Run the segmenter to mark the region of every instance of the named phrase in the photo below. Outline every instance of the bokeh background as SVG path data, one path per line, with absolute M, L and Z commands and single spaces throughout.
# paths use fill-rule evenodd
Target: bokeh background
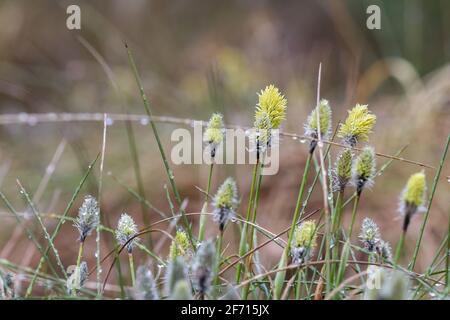
M 133 0 L 89 1 L 1 0 L 0 6 L 0 186 L 19 212 L 26 212 L 27 207 L 18 193 L 16 178 L 37 198 L 36 204 L 41 212 L 61 214 L 87 166 L 101 149 L 103 122 L 38 123 L 28 113 L 118 113 L 145 114 L 127 58 L 124 41 L 132 48 L 148 96 L 155 114 L 205 120 L 215 111 L 223 112 L 226 123 L 247 126 L 252 125 L 258 90 L 272 83 L 279 87 L 288 100 L 288 115 L 282 130 L 303 134 L 303 123 L 315 103 L 318 66 L 322 63 L 321 96 L 331 101 L 334 123 L 345 118 L 347 110 L 357 102 L 367 104 L 379 119 L 369 142 L 380 152 L 392 155 L 407 144 L 403 157 L 437 167 L 450 127 L 450 1 L 434 0 L 365 1 L 361 0 L 333 1 L 193 1 Z M 136 179 L 125 123 L 117 120 L 108 126 L 101 208 L 110 225 L 114 226 L 121 212 L 128 212 L 143 226 L 141 205 L 113 177 L 137 190 Z M 280 170 L 277 175 L 264 178 L 258 216 L 258 224 L 278 233 L 290 223 L 307 148 L 297 141 L 285 138 L 280 145 Z M 359 217 L 370 216 L 380 225 L 383 236 L 395 246 L 400 230 L 400 221 L 396 212 L 398 197 L 408 176 L 422 168 L 395 160 L 388 169 L 363 196 Z M 162 211 L 170 213 L 164 185 L 168 183 L 150 126 L 139 121 L 132 124 L 147 200 Z M 419 272 L 429 263 L 446 232 L 450 208 L 448 179 L 450 168 L 447 160 L 438 186 L 417 267 Z M 26 237 L 15 229 L 15 221 L 3 205 L 0 211 L 0 256 L 22 265 L 33 266 L 37 264 L 38 254 Z M 203 196 L 195 186 L 205 187 L 208 171 L 206 164 L 173 166 L 175 177 L 188 212 L 199 212 Z M 242 200 L 239 213 L 245 214 L 251 176 L 251 165 L 224 165 L 216 168 L 213 181 L 213 191 L 228 174 L 237 179 Z M 56 242 L 65 265 L 74 264 L 78 248 L 76 231 L 67 222 Z M 71 31 L 66 28 L 66 7 L 77 3 L 81 9 L 81 31 Z M 381 30 L 367 30 L 366 7 L 375 3 L 381 7 Z M 407 240 L 407 256 L 412 253 L 422 219 L 418 217 L 413 220 Z M 273 244 L 262 251 L 261 260 L 271 267 L 282 252 Z M 178 125 L 158 124 L 166 151 L 170 155 L 170 134 Z M 97 167 L 81 193 L 97 195 L 99 172 Z M 226 233 L 230 254 L 235 251 L 237 229 L 231 226 Z M 321 192 L 317 189 L 307 209 L 312 210 L 321 206 Z M 94 265 L 94 241 L 88 245 L 85 257 L 89 265 Z M 150 221 L 160 218 L 153 210 L 144 210 Z M 435 173 L 433 169 L 425 169 L 430 187 Z M 217 229 L 210 224 L 206 234 L 214 237 Z M 20 114 L 20 121 L 8 120 L 7 114 Z M 82 200 L 80 196 L 70 214 L 74 215 Z M 153 242 L 160 240 L 161 234 L 153 234 Z M 50 219 L 46 222 L 50 229 L 56 222 Z M 103 243 L 104 249 L 111 247 L 108 239 Z M 333 159 L 339 149 L 332 148 Z M 388 159 L 378 158 L 380 165 Z M 143 255 L 137 263 L 145 262 Z

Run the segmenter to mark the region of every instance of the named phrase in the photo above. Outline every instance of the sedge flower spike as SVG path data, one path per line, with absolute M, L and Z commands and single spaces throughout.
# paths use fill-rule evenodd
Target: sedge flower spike
M 313 254 L 315 248 L 317 244 L 317 229 L 316 224 L 314 220 L 310 220 L 302 223 L 294 229 L 294 234 L 293 239 L 291 245 L 291 252 L 292 260 L 294 264 L 301 264 L 308 261 Z
M 341 124 L 338 133 L 338 137 L 343 139 L 344 143 L 352 147 L 356 145 L 358 141 L 368 141 L 368 135 L 371 133 L 376 121 L 376 116 L 369 111 L 367 105 L 363 105 L 357 104 L 353 109 L 348 111 L 348 116 L 343 124 Z
M 123 213 L 120 218 L 118 224 L 116 231 L 116 238 L 120 245 L 126 245 L 128 253 L 131 253 L 139 238 L 135 237 L 138 232 L 137 226 L 131 216 L 125 213 Z
M 79 208 L 79 212 L 74 224 L 77 229 L 79 233 L 79 238 L 80 242 L 84 242 L 87 236 L 89 236 L 92 232 L 92 230 L 96 229 L 99 223 L 99 211 L 98 204 L 95 198 L 89 195 L 85 197 L 81 207 Z
M 374 252 L 381 243 L 381 236 L 379 230 L 379 228 L 375 222 L 372 219 L 365 217 L 362 223 L 361 230 L 359 237 L 360 241 L 361 241 L 366 249 L 370 252 Z
M 223 231 L 225 226 L 227 222 L 235 217 L 235 210 L 238 204 L 238 199 L 237 188 L 235 180 L 229 176 L 223 183 L 219 188 L 213 200 L 214 210 L 214 219 L 219 225 L 220 231 Z
M 352 175 L 352 165 L 353 155 L 350 149 L 346 149 L 342 152 L 341 152 L 337 158 L 335 167 L 332 178 L 333 180 L 333 191 L 343 192 L 345 188 L 348 184 L 351 179 Z
M 282 121 L 285 119 L 286 115 L 287 101 L 284 96 L 280 92 L 278 88 L 273 85 L 269 85 L 263 90 L 258 94 L 259 102 L 258 102 L 255 114 L 255 123 L 259 119 L 266 114 L 269 119 L 271 124 L 271 128 L 278 129 Z
M 196 253 L 195 259 L 192 267 L 194 288 L 201 294 L 205 294 L 210 290 L 213 277 L 213 272 L 215 264 L 216 252 L 215 247 L 212 241 L 203 241 L 200 245 Z
M 175 259 L 170 261 L 166 269 L 165 279 L 164 284 L 165 293 L 168 297 L 172 295 L 176 286 L 178 282 L 184 281 L 188 282 L 188 273 L 185 261 L 180 257 L 176 257 Z M 190 287 L 189 290 L 190 292 Z
M 375 153 L 373 147 L 365 147 L 355 160 L 352 169 L 353 183 L 357 189 L 358 196 L 360 195 L 364 187 L 371 186 L 373 183 L 373 179 L 375 175 Z
M 155 280 L 151 271 L 148 266 L 139 266 L 136 273 L 136 283 L 133 289 L 133 293 L 136 300 L 159 300 L 159 295 L 157 289 Z
M 389 242 L 381 240 L 379 244 L 376 249 L 378 253 L 384 260 L 388 261 L 392 261 L 392 250 L 390 245 Z
M 203 137 L 203 141 L 208 144 L 210 150 L 211 158 L 215 158 L 217 147 L 221 144 L 224 139 L 224 127 L 223 118 L 222 114 L 218 113 L 214 113 L 211 117 L 208 123 Z
M 410 220 L 413 215 L 420 211 L 424 211 L 425 198 L 426 192 L 426 179 L 424 171 L 411 175 L 402 193 L 400 198 L 399 211 L 404 218 L 403 231 L 406 231 L 409 225 Z
M 180 257 L 185 258 L 186 260 L 190 259 L 191 255 L 192 255 L 192 251 L 190 248 L 190 243 L 187 235 L 186 232 L 182 231 L 183 230 L 178 230 L 173 240 L 172 241 L 169 252 L 169 256 L 170 260 L 174 260 L 175 258 Z
M 306 122 L 304 126 L 305 131 L 305 135 L 312 139 L 310 145 L 310 152 L 313 152 L 317 143 L 319 126 L 321 139 L 328 139 L 331 131 L 332 119 L 332 113 L 328 100 L 322 99 L 319 104 L 319 105 L 315 107 L 308 117 Z M 319 121 L 317 120 L 319 116 Z

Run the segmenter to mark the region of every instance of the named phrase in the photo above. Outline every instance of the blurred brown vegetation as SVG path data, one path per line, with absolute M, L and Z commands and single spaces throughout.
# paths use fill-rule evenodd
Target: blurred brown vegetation
M 314 105 L 318 64 L 322 63 L 322 95 L 332 104 L 334 123 L 345 118 L 347 109 L 357 102 L 367 104 L 379 118 L 370 142 L 380 152 L 392 154 L 408 143 L 402 156 L 434 166 L 438 163 L 450 126 L 450 2 L 446 1 L 157 1 L 35 1 L 2 0 L 0 4 L 0 114 L 40 112 L 94 112 L 143 114 L 144 110 L 127 59 L 123 43 L 127 42 L 133 51 L 155 114 L 207 120 L 213 111 L 222 111 L 228 124 L 251 125 L 258 91 L 269 83 L 277 84 L 288 100 L 288 116 L 282 130 L 302 133 L 304 120 Z M 38 204 L 40 211 L 62 212 L 87 165 L 101 149 L 102 123 L 76 123 L 13 124 L 0 126 L 0 185 L 19 211 L 26 208 L 18 193 L 15 181 L 18 177 L 30 193 L 34 194 L 61 140 L 68 141 L 65 149 Z M 290 223 L 307 148 L 299 142 L 285 138 L 281 143 L 280 173 L 264 178 L 257 221 L 263 226 L 277 233 Z M 359 217 L 370 216 L 379 224 L 385 238 L 396 244 L 400 228 L 396 211 L 397 199 L 408 176 L 421 168 L 402 162 L 394 162 L 363 197 Z M 164 186 L 167 181 L 150 127 L 135 122 L 134 126 L 147 199 L 160 209 L 169 212 Z M 449 211 L 449 182 L 450 168 L 447 161 L 438 187 L 417 268 L 421 270 L 430 260 L 445 233 Z M 136 182 L 124 122 L 117 122 L 108 128 L 105 170 L 136 189 Z M 113 226 L 122 211 L 130 212 L 142 225 L 140 204 L 132 196 L 106 174 L 103 187 L 102 209 Z M 193 186 L 205 187 L 208 170 L 204 165 L 174 166 L 175 177 L 183 197 L 189 200 L 187 212 L 199 212 L 202 194 Z M 213 189 L 228 175 L 236 177 L 242 197 L 241 215 L 245 210 L 252 170 L 248 165 L 224 166 L 215 170 Z M 74 264 L 76 255 L 76 233 L 67 222 L 56 243 L 66 265 Z M 16 241 L 8 257 L 16 262 L 36 265 L 37 254 L 25 237 Z M 82 31 L 69 31 L 65 26 L 66 6 L 73 3 L 79 4 L 82 12 Z M 366 29 L 366 6 L 377 3 L 382 8 L 382 30 Z M 1 209 L 0 249 L 8 242 L 15 223 L 6 210 Z M 103 68 L 83 44 L 88 43 L 104 58 L 120 89 L 120 95 L 114 90 Z M 407 240 L 407 250 L 411 255 L 422 219 L 418 217 L 413 222 Z M 282 252 L 275 245 L 265 249 L 261 257 L 264 262 L 274 262 Z M 170 132 L 176 126 L 158 123 L 166 150 L 170 153 Z M 91 178 L 82 192 L 96 194 L 97 178 Z M 321 206 L 321 192 L 316 192 L 307 209 L 312 210 Z M 427 183 L 431 186 L 435 170 L 426 169 Z M 93 246 L 86 251 L 90 265 L 94 265 Z M 228 228 L 226 237 L 233 240 L 233 228 Z M 148 213 L 153 221 L 159 217 L 154 212 Z M 208 228 L 208 235 L 214 235 L 216 228 Z M 378 158 L 379 165 L 388 159 Z M 333 159 L 338 151 L 332 148 Z

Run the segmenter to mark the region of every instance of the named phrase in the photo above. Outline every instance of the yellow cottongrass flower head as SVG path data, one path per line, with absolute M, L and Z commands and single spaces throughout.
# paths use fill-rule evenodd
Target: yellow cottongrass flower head
M 291 245 L 291 254 L 293 263 L 298 264 L 304 263 L 310 259 L 317 244 L 317 228 L 316 224 L 314 220 L 309 220 L 302 223 L 294 229 L 294 234 L 293 239 Z
M 137 226 L 134 221 L 132 217 L 125 213 L 123 213 L 120 218 L 118 224 L 116 231 L 116 239 L 121 246 L 126 244 L 127 252 L 131 253 L 139 238 L 135 237 L 138 232 Z
M 329 136 L 331 131 L 332 119 L 332 113 L 328 100 L 322 99 L 319 104 L 319 105 L 314 108 L 308 117 L 305 125 L 304 126 L 305 131 L 305 135 L 313 139 L 318 139 L 318 124 L 320 124 L 320 132 L 321 138 L 326 140 Z M 317 114 L 319 111 L 319 123 L 317 120 L 318 115 Z
M 203 137 L 203 141 L 209 145 L 211 153 L 211 157 L 214 158 L 216 153 L 216 149 L 222 142 L 224 138 L 224 127 L 223 118 L 222 114 L 218 113 L 214 113 L 211 117 L 208 123 Z
M 225 225 L 230 219 L 234 219 L 235 215 L 235 210 L 238 204 L 238 199 L 237 188 L 235 180 L 229 176 L 223 183 L 219 188 L 213 200 L 214 210 L 214 219 L 219 225 L 220 230 L 223 231 Z
M 373 148 L 366 146 L 358 156 L 355 161 L 352 168 L 353 174 L 353 183 L 357 189 L 358 196 L 360 195 L 364 187 L 373 185 L 373 179 L 375 175 L 376 166 L 375 163 L 375 153 Z
M 175 258 L 180 257 L 187 259 L 189 259 L 192 255 L 192 250 L 191 252 L 189 240 L 187 235 L 184 231 L 180 230 L 178 230 L 175 235 L 174 239 L 172 241 L 169 252 L 169 256 L 170 260 L 174 260 Z
M 269 85 L 263 90 L 258 94 L 259 100 L 256 110 L 255 115 L 255 123 L 263 114 L 267 114 L 271 124 L 271 128 L 278 129 L 282 121 L 285 119 L 286 115 L 287 101 L 284 96 L 280 92 L 278 88 L 273 85 Z
M 353 155 L 350 149 L 346 149 L 340 153 L 337 158 L 335 168 L 333 174 L 333 190 L 340 192 L 344 190 L 348 183 L 351 179 L 352 175 L 352 163 Z
M 405 218 L 403 227 L 405 231 L 409 224 L 410 220 L 413 215 L 419 211 L 424 211 L 425 198 L 426 194 L 426 180 L 425 173 L 422 171 L 411 175 L 401 195 L 399 209 L 400 212 Z
M 343 139 L 345 143 L 352 147 L 354 147 L 358 141 L 368 141 L 368 135 L 371 133 L 376 121 L 376 116 L 369 111 L 367 105 L 363 105 L 357 104 L 352 110 L 348 111 L 348 116 L 345 121 L 340 127 L 338 132 L 338 136 Z

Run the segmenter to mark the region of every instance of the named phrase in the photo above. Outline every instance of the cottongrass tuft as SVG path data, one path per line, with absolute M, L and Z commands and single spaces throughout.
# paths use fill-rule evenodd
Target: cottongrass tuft
M 131 253 L 139 238 L 135 237 L 138 232 L 137 226 L 134 221 L 132 217 L 125 213 L 123 213 L 120 218 L 118 224 L 116 231 L 116 238 L 120 245 L 126 245 L 128 253 Z
M 360 240 L 363 244 L 366 249 L 370 252 L 374 252 L 379 245 L 381 240 L 381 237 L 378 225 L 371 219 L 366 217 L 364 219 L 362 223 L 361 230 L 359 237 Z
M 376 121 L 376 116 L 369 111 L 367 105 L 363 105 L 357 104 L 353 109 L 348 111 L 348 116 L 345 121 L 345 122 L 341 124 L 338 133 L 338 137 L 342 138 L 344 143 L 352 147 L 353 147 L 360 141 L 368 141 L 368 135 L 371 133 Z
M 364 188 L 373 185 L 373 179 L 375 176 L 376 167 L 375 162 L 375 153 L 373 147 L 366 146 L 358 156 L 354 162 L 352 168 L 352 172 L 353 184 L 357 189 L 357 193 L 359 196 Z
M 215 157 L 217 148 L 222 142 L 224 138 L 224 127 L 223 118 L 222 114 L 218 113 L 214 113 L 211 117 L 204 133 L 203 140 L 206 144 L 207 142 L 210 152 L 211 158 Z
M 392 261 L 392 250 L 389 242 L 382 240 L 381 240 L 377 248 L 376 249 L 378 254 L 386 261 Z
M 258 102 L 255 114 L 255 123 L 262 117 L 268 116 L 269 120 L 270 120 L 271 128 L 275 129 L 279 128 L 281 122 L 285 119 L 286 115 L 287 101 L 284 96 L 280 92 L 278 88 L 273 85 L 269 85 L 263 90 L 258 94 L 259 102 Z
M 66 285 L 67 293 L 70 294 L 79 290 L 82 288 L 88 278 L 89 274 L 88 266 L 86 261 L 82 261 L 79 267 L 73 266 L 73 271 L 68 273 L 68 277 L 69 276 L 66 281 Z
M 228 221 L 234 219 L 235 215 L 235 210 L 238 204 L 238 196 L 236 183 L 234 179 L 229 176 L 218 189 L 216 194 L 213 199 L 214 211 L 214 219 L 219 225 L 220 231 L 223 231 L 225 226 Z
M 192 252 L 189 240 L 187 234 L 182 230 L 177 230 L 176 234 L 173 240 L 172 241 L 169 252 L 169 258 L 170 260 L 174 260 L 175 258 L 180 257 L 184 258 L 186 261 L 190 260 L 191 256 L 192 256 Z
M 213 276 L 213 272 L 215 265 L 216 252 L 215 247 L 212 241 L 203 241 L 200 245 L 197 251 L 194 262 L 192 267 L 194 288 L 202 295 L 208 293 L 211 287 Z
M 314 249 L 317 244 L 317 228 L 316 224 L 314 220 L 310 220 L 301 223 L 300 225 L 295 228 L 294 233 L 293 239 L 291 245 L 291 252 L 292 262 L 295 264 L 301 264 L 308 261 L 311 257 L 313 255 Z
M 332 113 L 328 100 L 322 99 L 319 104 L 319 105 L 314 108 L 308 117 L 306 122 L 304 126 L 305 135 L 311 138 L 310 147 L 310 152 L 312 153 L 316 147 L 318 136 L 318 131 L 319 127 L 318 124 L 320 124 L 320 135 L 322 139 L 327 140 L 331 132 L 332 120 Z M 319 112 L 319 116 L 320 122 L 317 121 L 317 112 Z
M 404 218 L 403 230 L 406 231 L 409 225 L 410 220 L 414 214 L 418 212 L 425 211 L 426 181 L 425 173 L 421 171 L 410 176 L 410 177 L 406 185 L 401 194 L 399 206 L 399 212 Z
M 79 233 L 79 241 L 84 242 L 87 236 L 89 236 L 92 232 L 98 226 L 99 222 L 99 209 L 98 204 L 95 198 L 89 195 L 84 198 L 82 206 L 80 208 L 76 219 L 74 225 L 77 229 Z
M 333 191 L 343 192 L 345 188 L 348 184 L 351 179 L 352 175 L 352 164 L 353 154 L 350 149 L 346 149 L 340 153 L 337 158 L 335 168 L 332 176 L 333 182 Z
M 185 261 L 180 257 L 176 257 L 175 259 L 170 261 L 167 267 L 165 277 L 165 294 L 170 297 L 174 292 L 175 287 L 178 282 L 183 281 L 187 283 L 188 277 L 187 269 Z
M 140 300 L 159 300 L 159 296 L 156 285 L 155 280 L 151 271 L 148 266 L 138 266 L 136 274 L 136 283 L 133 289 L 133 295 L 135 299 Z
M 10 273 L 3 275 L 1 271 L 0 272 L 0 300 L 6 300 L 14 298 L 15 293 L 14 286 L 13 275 Z

